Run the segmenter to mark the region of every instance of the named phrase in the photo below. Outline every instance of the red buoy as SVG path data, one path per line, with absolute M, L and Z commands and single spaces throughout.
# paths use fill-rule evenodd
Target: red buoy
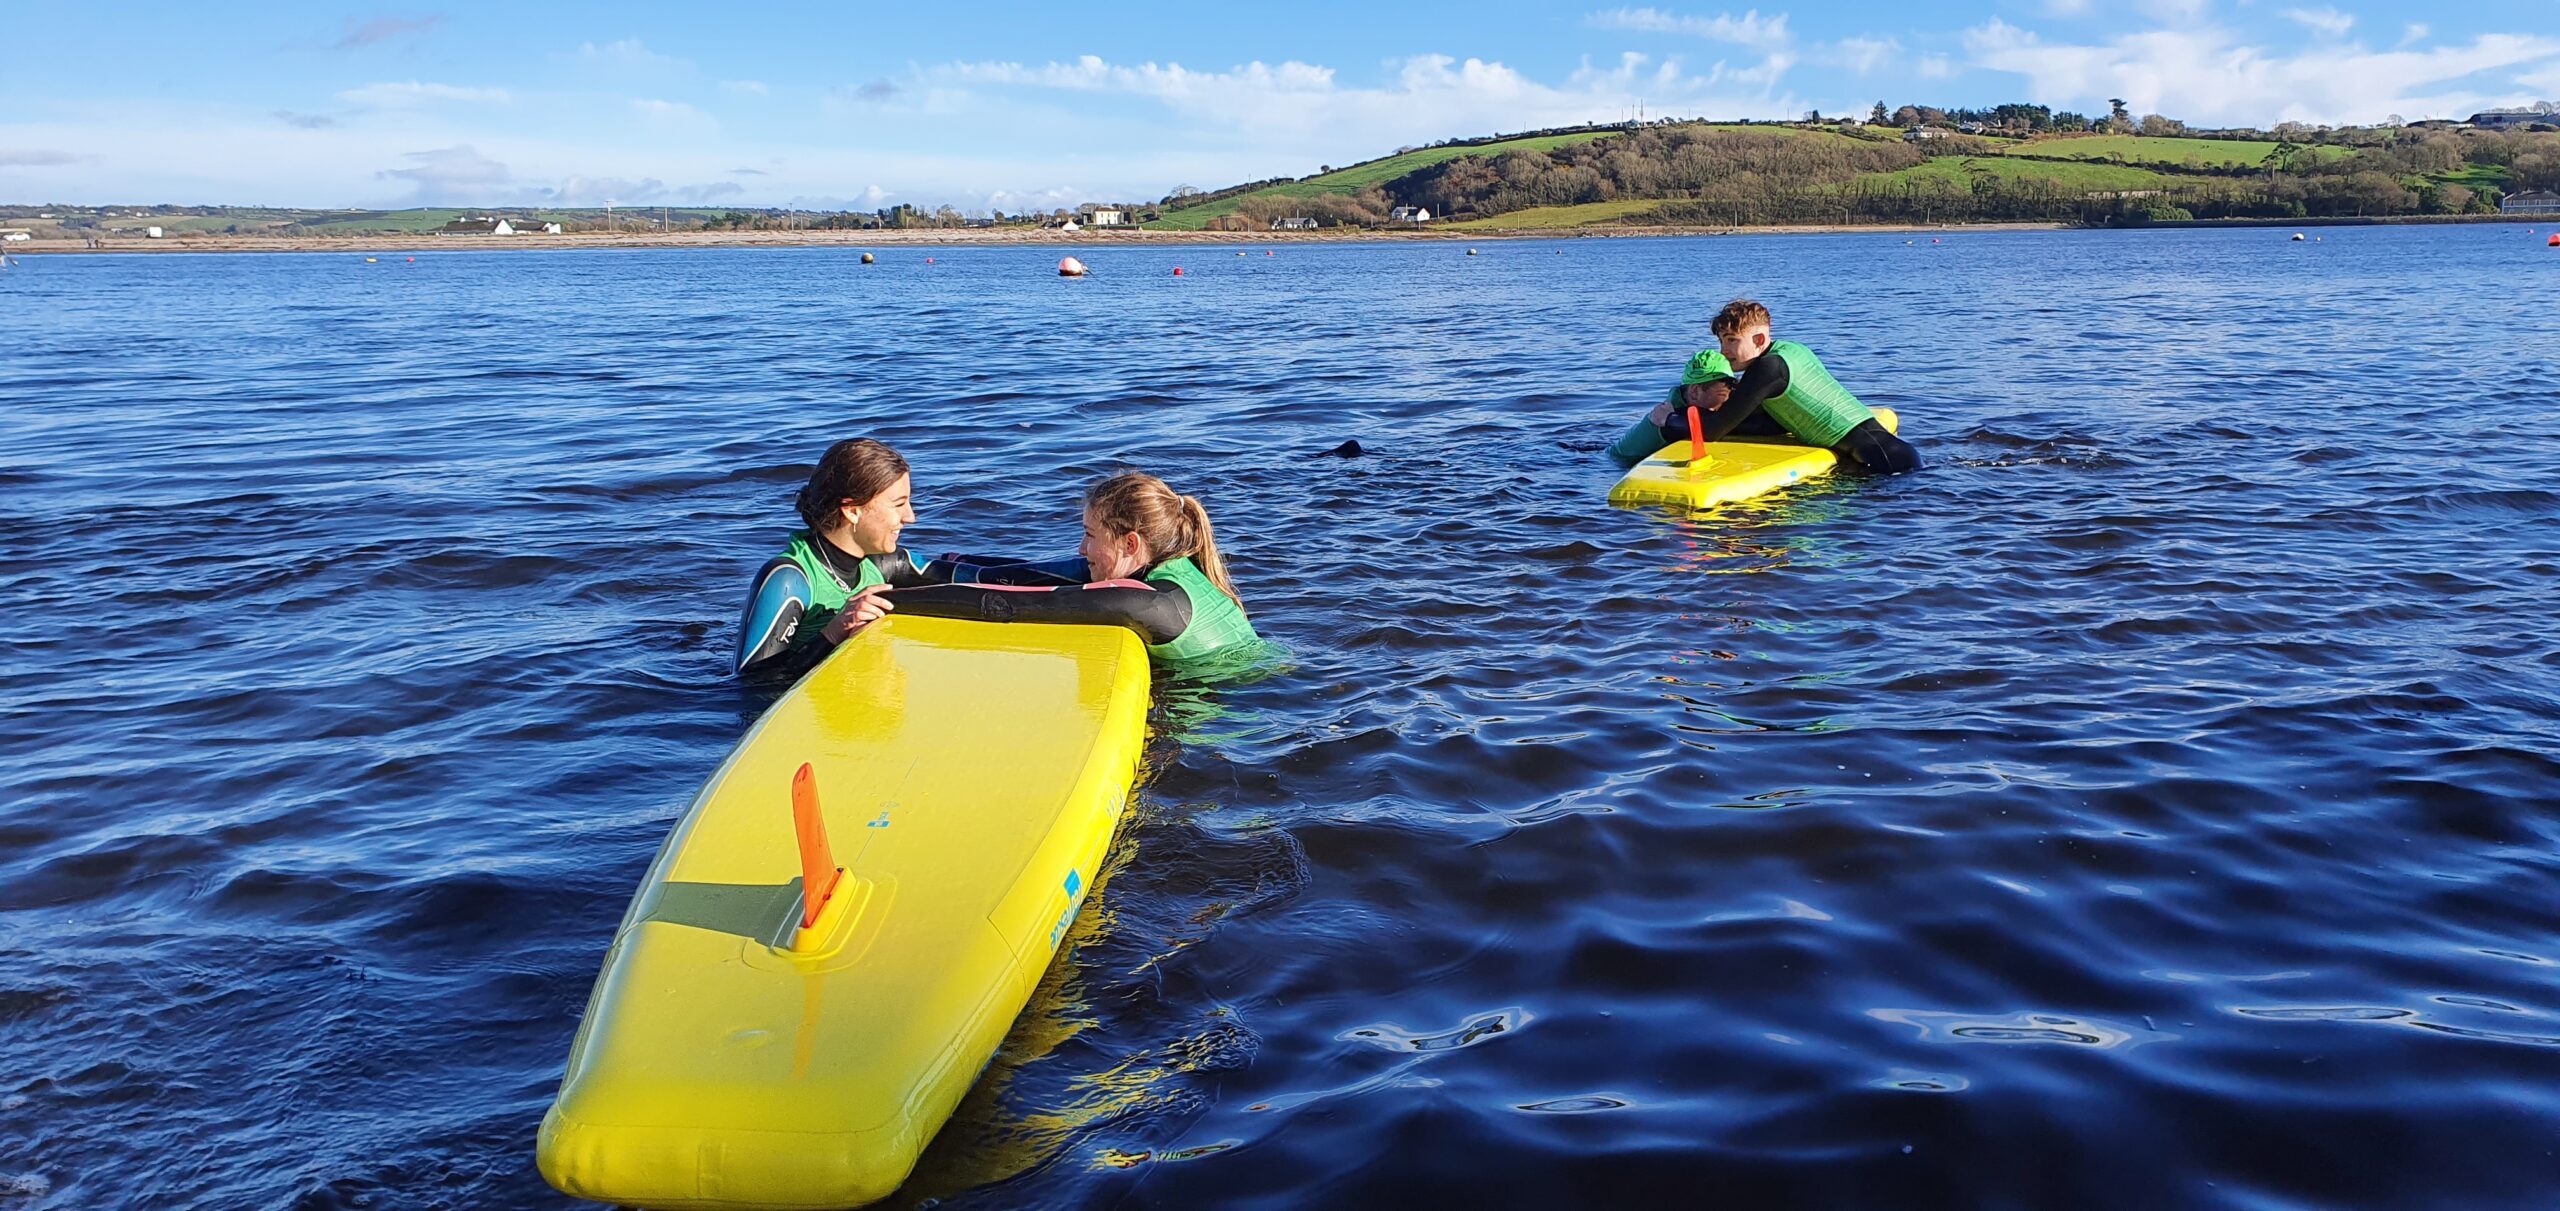
M 2553 233 L 2547 242 L 2547 246 L 2554 247 L 2560 247 L 2560 233 Z
M 1184 276 L 1184 270 L 1180 267 L 1175 267 L 1172 271 L 1173 276 Z
M 1058 265 L 1057 271 L 1060 277 L 1083 277 L 1087 272 L 1086 266 L 1076 258 L 1069 256 L 1061 259 Z

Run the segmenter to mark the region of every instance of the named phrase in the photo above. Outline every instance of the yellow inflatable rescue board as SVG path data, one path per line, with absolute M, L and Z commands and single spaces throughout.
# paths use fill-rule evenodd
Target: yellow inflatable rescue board
M 599 1202 L 654 1208 L 844 1208 L 893 1193 L 1003 1040 L 1090 892 L 1126 804 L 1143 746 L 1151 674 L 1138 636 L 1120 627 L 1009 624 L 892 616 L 847 643 L 767 710 L 673 828 L 610 946 L 538 1142 L 539 1171 L 562 1193 Z
M 1629 470 L 1610 492 L 1609 503 L 1622 506 L 1665 505 L 1698 510 L 1717 504 L 1747 499 L 1798 481 L 1828 474 L 1838 464 L 1838 457 L 1828 449 L 1807 446 L 1790 438 L 1730 438 L 1705 444 L 1702 459 L 1692 459 L 1691 443 L 1682 441 L 1667 446 Z M 1891 409 L 1875 408 L 1875 417 L 1887 430 L 1898 432 L 1898 417 Z

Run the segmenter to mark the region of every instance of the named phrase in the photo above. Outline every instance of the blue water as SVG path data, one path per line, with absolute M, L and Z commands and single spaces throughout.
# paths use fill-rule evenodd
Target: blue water
M 1051 249 L 752 250 L 23 258 L 0 298 L 0 1208 L 555 1207 L 532 1146 L 605 943 L 668 825 L 765 703 L 726 675 L 737 603 L 818 449 L 851 434 L 888 439 L 916 466 L 916 548 L 1065 553 L 1083 483 L 1132 465 L 1207 500 L 1258 624 L 1290 660 L 1249 684 L 1161 684 L 1150 769 L 1103 885 L 1029 1014 L 899 1200 L 958 1208 L 1424 1206 L 2551 1207 L 2560 1196 L 2560 342 L 2559 255 L 2514 227 L 2114 233 L 1848 236 L 1262 248 L 1090 249 L 1091 280 L 1057 280 Z M 1931 468 L 1893 481 L 1828 481 L 1703 520 L 1607 509 L 1605 447 L 1739 293 L 1757 295 L 1871 402 L 1897 407 Z

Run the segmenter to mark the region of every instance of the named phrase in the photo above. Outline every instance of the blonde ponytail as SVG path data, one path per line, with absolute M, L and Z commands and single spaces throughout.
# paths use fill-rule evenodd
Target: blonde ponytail
M 1218 589 L 1240 605 L 1242 601 L 1228 578 L 1223 559 L 1215 544 L 1213 528 L 1205 509 L 1196 497 L 1185 495 L 1178 498 L 1195 543 L 1194 560 L 1206 578 Z

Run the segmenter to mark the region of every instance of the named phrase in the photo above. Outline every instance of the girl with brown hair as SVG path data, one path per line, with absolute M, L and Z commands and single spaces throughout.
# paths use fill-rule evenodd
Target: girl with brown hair
M 906 460 L 885 444 L 868 438 L 841 440 L 827 449 L 794 503 L 807 528 L 792 533 L 784 549 L 757 573 L 741 623 L 738 672 L 755 677 L 800 675 L 843 642 L 894 609 L 886 590 L 977 579 L 1055 582 L 1041 577 L 1053 567 L 984 557 L 948 555 L 920 561 L 898 544 L 904 526 L 914 521 L 911 475 Z

